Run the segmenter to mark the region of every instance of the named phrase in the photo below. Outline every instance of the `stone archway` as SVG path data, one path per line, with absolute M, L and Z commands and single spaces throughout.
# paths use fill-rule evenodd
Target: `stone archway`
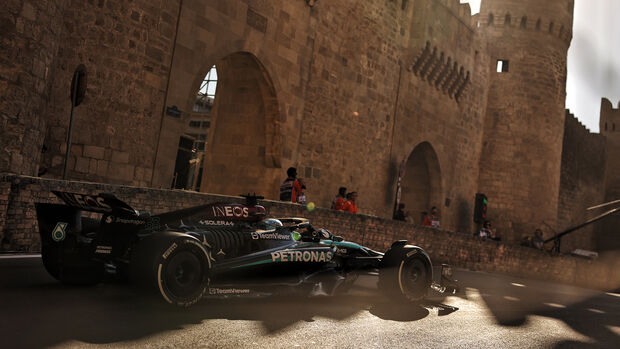
M 432 146 L 427 142 L 423 142 L 415 147 L 407 159 L 405 174 L 403 180 L 402 186 L 401 203 L 405 203 L 405 209 L 417 224 L 421 224 L 422 220 L 422 212 L 429 211 L 430 207 L 435 206 L 441 209 L 441 173 L 438 158 Z
M 264 67 L 253 54 L 245 52 L 238 52 L 227 56 L 216 63 L 218 74 L 218 85 L 212 115 L 213 119 L 205 153 L 205 160 L 201 191 L 206 192 L 233 195 L 244 193 L 256 193 L 271 199 L 276 199 L 279 187 L 281 151 L 281 137 L 279 128 L 280 112 L 278 101 L 272 81 Z

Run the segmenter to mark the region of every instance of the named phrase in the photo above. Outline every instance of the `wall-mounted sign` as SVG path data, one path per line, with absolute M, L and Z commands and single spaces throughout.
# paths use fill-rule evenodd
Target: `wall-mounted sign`
M 171 106 L 168 106 L 166 109 L 166 114 L 173 117 L 178 118 L 180 118 L 182 114 L 182 111 L 178 109 L 179 108 L 175 105 Z

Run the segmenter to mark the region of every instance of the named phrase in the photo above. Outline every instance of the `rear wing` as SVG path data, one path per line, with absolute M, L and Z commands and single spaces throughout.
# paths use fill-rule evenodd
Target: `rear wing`
M 107 214 L 123 217 L 138 217 L 138 212 L 129 205 L 117 198 L 112 193 L 101 193 L 97 195 L 82 194 L 56 191 L 51 191 L 68 206 L 82 210 Z

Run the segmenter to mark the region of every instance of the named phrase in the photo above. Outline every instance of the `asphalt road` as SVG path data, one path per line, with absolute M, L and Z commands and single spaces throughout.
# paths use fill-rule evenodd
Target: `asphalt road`
M 175 309 L 155 298 L 143 296 L 128 285 L 104 284 L 87 288 L 64 287 L 46 274 L 39 257 L 19 258 L 0 256 L 0 348 L 88 348 L 92 347 L 181 348 L 217 347 L 228 348 L 254 347 L 277 348 L 321 348 L 325 347 L 354 348 L 380 347 L 385 348 L 569 348 L 620 348 L 620 295 L 557 284 L 485 273 L 456 270 L 454 275 L 461 280 L 462 290 L 457 295 L 446 297 L 435 296 L 421 305 L 396 305 L 367 289 L 373 282 L 369 279 L 359 281 L 348 297 L 312 298 L 206 300 L 189 309 Z

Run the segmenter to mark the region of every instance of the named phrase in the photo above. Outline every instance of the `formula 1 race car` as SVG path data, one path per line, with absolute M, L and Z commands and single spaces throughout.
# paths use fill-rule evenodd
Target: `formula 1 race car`
M 42 260 L 47 271 L 55 278 L 66 284 L 95 284 L 113 276 L 126 279 L 159 292 L 167 302 L 181 306 L 190 306 L 204 297 L 265 296 L 300 292 L 307 295 L 318 294 L 328 295 L 347 290 L 360 274 L 378 275 L 378 288 L 392 298 L 404 301 L 418 301 L 425 297 L 429 288 L 442 292 L 455 292 L 457 285 L 451 278 L 451 269 L 446 264 L 442 266 L 441 283 L 433 282 L 432 266 L 428 254 L 419 247 L 408 245 L 406 241 L 396 241 L 384 254 L 345 240 L 324 229 L 315 229 L 306 218 L 266 219 L 266 209 L 257 203 L 262 197 L 245 195 L 246 204 L 222 203 L 208 204 L 156 215 L 134 209 L 111 194 L 88 195 L 54 191 L 67 205 L 37 203 L 36 208 L 42 245 Z M 91 218 L 97 214 L 83 217 L 82 211 L 101 213 L 101 218 Z

